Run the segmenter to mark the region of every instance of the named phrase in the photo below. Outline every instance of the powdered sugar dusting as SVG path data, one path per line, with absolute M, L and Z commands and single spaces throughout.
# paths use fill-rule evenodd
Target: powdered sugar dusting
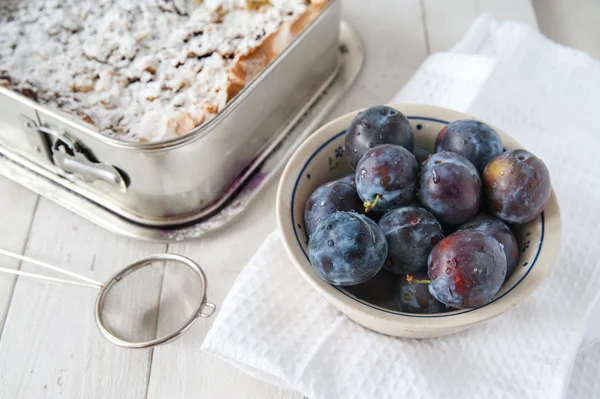
M 187 0 L 5 0 L 0 3 L 0 84 L 20 92 L 39 102 L 93 124 L 98 131 L 117 138 L 134 141 L 155 141 L 183 134 L 213 117 L 227 102 L 228 73 L 238 58 L 257 46 L 284 22 L 295 18 L 306 10 L 306 0 L 206 0 L 202 2 Z

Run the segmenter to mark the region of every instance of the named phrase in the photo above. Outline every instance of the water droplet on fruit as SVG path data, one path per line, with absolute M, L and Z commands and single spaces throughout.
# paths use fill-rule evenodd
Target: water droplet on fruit
M 328 230 L 331 230 L 332 226 L 333 225 L 329 225 L 325 228 Z
M 355 153 L 357 153 L 357 149 L 353 149 L 353 153 L 357 154 Z
M 435 280 L 437 278 L 437 274 L 432 274 L 430 277 L 431 280 Z
M 380 134 L 379 137 L 382 141 L 383 140 L 385 139 L 385 136 Z
M 334 246 L 334 241 L 332 240 L 328 240 L 327 244 L 330 246 Z
M 467 143 L 467 141 L 463 139 L 462 142 L 463 145 L 466 145 Z
M 366 169 L 362 169 L 361 171 L 361 175 L 365 175 L 367 173 Z
M 369 142 L 368 144 L 369 148 L 373 148 L 374 147 L 374 143 L 373 142 Z
M 321 206 L 319 207 L 324 207 L 325 206 L 325 202 L 323 200 L 319 205 Z
M 360 124 L 362 127 L 367 128 L 367 129 L 371 127 L 370 124 L 364 121 L 361 121 Z
M 401 183 L 399 186 L 399 189 L 403 189 L 404 187 Z
M 446 263 L 449 264 L 451 263 L 451 261 L 449 258 Z
M 448 268 L 446 268 L 445 272 L 448 276 L 449 275 L 452 273 L 452 270 L 449 266 Z
M 437 172 L 436 169 L 433 169 L 432 172 L 433 177 L 432 179 L 434 184 L 438 184 L 441 180 L 441 178 Z
M 540 176 L 539 172 L 536 171 L 534 174 L 534 178 L 537 180 L 539 180 L 541 176 Z
M 500 176 L 504 176 L 504 172 L 500 172 L 499 174 Z

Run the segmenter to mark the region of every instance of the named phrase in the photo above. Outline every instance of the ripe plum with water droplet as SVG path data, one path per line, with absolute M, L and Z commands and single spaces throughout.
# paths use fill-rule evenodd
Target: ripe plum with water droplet
M 343 211 L 334 213 L 319 224 L 309 240 L 309 259 L 316 273 L 324 280 L 334 285 L 345 286 L 358 284 L 366 281 L 375 276 L 382 268 L 387 255 L 387 243 L 384 235 L 379 226 L 367 217 L 356 213 Z
M 422 204 L 441 222 L 449 224 L 461 224 L 472 218 L 478 211 L 481 201 L 481 179 L 475 167 L 465 158 L 457 153 L 449 152 L 442 152 L 431 155 L 424 164 L 420 172 L 417 194 Z
M 500 288 L 505 279 L 507 267 L 506 257 L 500 243 L 490 235 L 474 230 L 464 230 L 452 234 L 441 241 L 435 246 L 429 256 L 428 263 L 428 274 L 430 279 L 429 290 L 436 299 L 448 306 L 458 308 L 469 308 L 483 305 L 491 301 Z
M 413 133 L 412 128 L 408 120 L 402 113 L 395 109 L 387 106 L 380 105 L 369 108 L 357 114 L 348 127 L 345 139 L 345 154 L 350 165 L 354 170 L 360 160 L 368 150 L 382 144 L 392 144 L 402 146 L 412 152 L 413 146 Z

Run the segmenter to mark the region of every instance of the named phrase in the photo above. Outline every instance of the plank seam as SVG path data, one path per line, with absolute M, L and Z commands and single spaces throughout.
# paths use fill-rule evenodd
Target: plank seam
M 420 11 L 422 23 L 424 37 L 426 50 L 427 55 L 430 55 L 431 52 L 430 47 L 429 37 L 427 25 L 427 18 L 426 16 L 424 0 L 420 0 L 419 3 L 420 7 Z
M 145 389 L 144 399 L 147 399 L 149 394 L 149 389 L 152 372 L 153 359 L 154 353 L 155 348 L 151 348 L 149 356 L 148 361 L 146 385 L 146 391 Z M 164 281 L 166 270 L 166 261 L 164 269 L 163 267 L 163 272 L 161 281 L 158 299 L 158 306 L 156 320 L 155 334 L 157 334 L 161 308 L 160 303 L 162 296 Z M 168 253 L 170 248 L 170 244 L 166 244 L 165 252 Z
M 6 309 L 6 313 L 4 316 L 2 324 L 0 327 L 0 343 L 1 343 L 3 335 L 4 330 L 9 316 L 13 298 L 16 290 L 16 286 L 19 280 L 19 276 L 15 276 L 11 289 L 10 295 Z M 25 239 L 21 248 L 20 249 L 20 254 L 25 255 L 29 241 L 30 236 L 32 227 L 34 222 L 40 200 L 40 196 L 37 195 L 31 218 L 27 231 Z M 23 262 L 19 260 L 17 264 L 17 270 L 21 270 Z

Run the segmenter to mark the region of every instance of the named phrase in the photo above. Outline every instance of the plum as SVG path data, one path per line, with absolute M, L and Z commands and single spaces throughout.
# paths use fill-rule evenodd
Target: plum
M 378 222 L 386 238 L 388 245 L 388 256 L 384 268 L 398 274 L 409 274 L 427 270 L 427 257 L 434 246 L 444 237 L 441 226 L 431 213 L 420 207 L 409 206 L 389 211 Z
M 406 205 L 412 201 L 418 172 L 418 166 L 414 155 L 402 146 L 383 144 L 367 151 L 356 167 L 356 184 L 358 195 L 365 203 L 366 210 L 384 211 Z
M 497 240 L 502 245 L 507 261 L 507 267 L 506 280 L 513 273 L 517 265 L 519 257 L 519 250 L 517 241 L 511 229 L 501 220 L 488 214 L 481 213 L 475 217 L 475 218 L 460 226 L 458 230 L 476 230 L 488 234 Z
M 398 281 L 394 297 L 397 309 L 402 312 L 424 314 L 432 314 L 445 312 L 449 310 L 447 306 L 440 302 L 432 296 L 429 290 L 428 285 L 412 282 L 412 278 L 419 280 L 427 280 L 427 272 L 417 272 L 408 279 L 403 276 Z
M 354 187 L 347 183 L 339 181 L 333 181 L 320 186 L 311 194 L 306 203 L 304 216 L 306 232 L 308 236 L 312 235 L 314 231 L 320 222 L 335 212 L 340 211 L 351 211 L 362 212 L 363 206 L 358 196 Z
M 436 152 L 449 151 L 457 153 L 465 157 L 481 172 L 491 160 L 503 152 L 503 146 L 500 137 L 496 131 L 486 124 L 475 120 L 467 120 L 453 121 L 443 128 L 437 136 L 435 148 Z
M 534 220 L 542 213 L 550 198 L 551 192 L 551 184 L 549 172 L 545 164 L 539 158 L 525 150 L 519 149 L 505 152 L 491 161 L 484 170 L 483 177 L 483 187 L 488 207 L 491 213 L 507 222 L 521 224 Z
M 474 230 L 463 230 L 452 234 L 441 241 L 433 248 L 428 260 L 428 273 L 430 280 L 429 289 L 431 294 L 438 300 L 448 306 L 458 308 L 468 308 L 480 306 L 490 302 L 503 284 L 507 270 L 506 256 L 499 242 L 490 235 Z
M 360 284 L 375 276 L 382 268 L 387 256 L 387 243 L 383 233 L 377 224 L 365 216 L 357 213 L 341 211 L 334 213 L 320 223 L 314 233 L 309 238 L 309 259 L 316 273 L 324 280 L 334 285 L 343 286 Z
M 383 105 L 371 107 L 361 112 L 352 120 L 348 128 L 345 140 L 345 152 L 348 162 L 354 171 L 359 161 L 369 149 L 381 144 L 391 144 L 403 146 L 412 152 L 413 147 L 413 133 L 412 128 L 408 120 L 402 113 L 395 109 Z
M 464 157 L 454 152 L 440 152 L 429 157 L 421 169 L 417 194 L 422 204 L 440 221 L 447 224 L 461 224 L 472 218 L 478 211 L 481 201 L 481 180 L 476 168 Z

